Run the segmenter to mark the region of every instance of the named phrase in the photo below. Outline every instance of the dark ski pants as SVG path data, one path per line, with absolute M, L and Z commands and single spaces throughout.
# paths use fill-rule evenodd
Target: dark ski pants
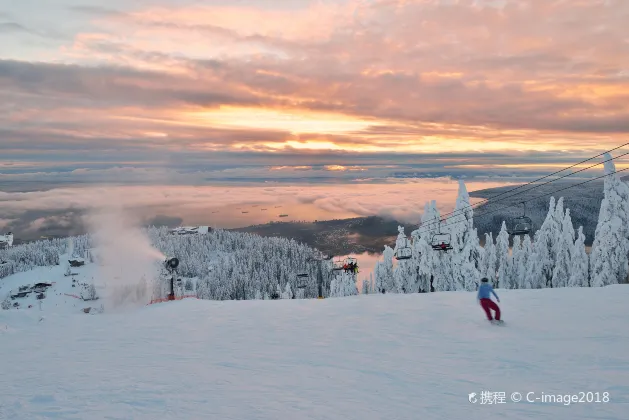
M 480 303 L 486 314 L 487 317 L 491 322 L 492 318 L 491 310 L 495 310 L 495 318 L 496 320 L 500 320 L 500 310 L 497 304 L 490 299 L 486 298 L 482 298 L 484 299 L 480 299 Z

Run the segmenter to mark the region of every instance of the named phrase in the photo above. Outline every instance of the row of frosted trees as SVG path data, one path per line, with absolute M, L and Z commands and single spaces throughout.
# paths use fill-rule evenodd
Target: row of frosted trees
M 42 240 L 23 244 L 0 250 L 0 279 L 11 275 L 17 273 L 31 270 L 36 267 L 41 267 L 59 265 L 61 255 L 67 254 L 71 257 L 86 257 L 88 254 L 87 250 L 90 248 L 90 240 L 88 235 L 74 237 L 69 241 L 66 239 L 60 239 Z
M 277 298 L 313 298 L 318 296 L 318 285 L 321 281 L 324 296 L 342 296 L 357 293 L 354 276 L 332 271 L 332 261 L 321 260 L 319 251 L 286 238 L 264 238 L 257 235 L 219 230 L 214 230 L 204 235 L 173 235 L 165 228 L 150 227 L 144 230 L 152 245 L 168 257 L 177 257 L 180 262 L 178 269 L 179 277 L 196 278 L 198 297 L 203 299 L 230 300 Z M 59 256 L 80 257 L 92 262 L 92 239 L 89 234 L 65 239 L 43 240 L 16 246 L 0 251 L 0 278 L 19 272 L 30 270 L 38 266 L 51 266 L 61 264 Z
M 420 228 L 411 233 L 411 239 L 407 242 L 403 229 L 399 227 L 399 233 L 395 248 L 385 246 L 382 260 L 377 263 L 373 277 L 363 283 L 363 293 L 406 293 L 460 290 L 476 290 L 482 277 L 488 277 L 498 288 L 529 289 L 552 287 L 595 287 L 626 282 L 629 269 L 629 229 L 629 185 L 621 180 L 616 173 L 613 161 L 609 160 L 605 165 L 604 198 L 601 204 L 598 223 L 591 253 L 586 252 L 585 237 L 581 226 L 575 232 L 569 209 L 564 208 L 563 197 L 558 200 L 551 196 L 546 219 L 533 236 L 514 236 L 510 250 L 510 236 L 505 222 L 495 239 L 491 233 L 485 235 L 485 245 L 481 246 L 477 232 L 473 225 L 473 212 L 465 185 L 461 180 L 454 213 L 441 226 L 441 232 L 450 233 L 452 249 L 446 252 L 432 250 L 431 239 L 439 230 L 440 215 L 435 200 L 426 204 Z M 394 267 L 393 259 L 397 249 L 408 244 L 412 247 L 412 259 L 399 261 Z M 604 159 L 612 159 L 607 154 Z
M 321 281 L 324 296 L 338 296 L 338 284 L 344 276 L 332 271 L 332 261 L 322 260 L 318 251 L 296 241 L 284 238 L 266 238 L 253 234 L 214 230 L 204 235 L 171 235 L 166 228 L 152 228 L 147 231 L 153 246 L 169 257 L 177 257 L 180 262 L 178 270 L 180 275 L 184 277 L 197 278 L 197 296 L 202 299 L 227 300 L 314 298 L 318 296 L 318 285 Z

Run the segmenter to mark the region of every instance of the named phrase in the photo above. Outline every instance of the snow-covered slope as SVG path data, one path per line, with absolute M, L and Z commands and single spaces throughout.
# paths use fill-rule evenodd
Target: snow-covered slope
M 500 291 L 506 327 L 487 324 L 472 292 L 395 295 L 372 295 L 323 300 L 221 301 L 186 300 L 148 306 L 128 313 L 89 315 L 73 313 L 51 313 L 40 323 L 39 311 L 0 311 L 0 376 L 4 385 L 0 394 L 0 418 L 19 419 L 53 418 L 58 419 L 343 419 L 449 419 L 589 419 L 629 419 L 629 338 L 627 332 L 629 287 L 619 285 L 600 288 L 576 288 Z M 610 403 L 511 403 L 511 394 L 572 394 L 587 392 L 609 392 Z M 481 404 L 481 391 L 505 392 L 506 404 Z M 469 393 L 477 393 L 475 404 L 468 402 Z
M 67 261 L 67 256 L 60 256 L 61 264 L 57 266 L 36 267 L 31 270 L 17 273 L 0 280 L 0 301 L 5 299 L 9 295 L 18 292 L 20 287 L 32 286 L 38 283 L 44 283 L 53 284 L 44 292 L 45 298 L 41 300 L 41 310 L 46 313 L 77 313 L 86 307 L 97 306 L 98 301 L 82 301 L 81 296 L 82 285 L 94 284 L 94 279 L 98 266 L 92 262 L 80 267 L 71 268 L 72 275 L 66 277 Z M 39 311 L 40 301 L 37 297 L 37 293 L 30 293 L 27 297 L 12 299 L 11 304 L 19 303 L 19 307 L 12 307 L 12 310 L 25 311 Z

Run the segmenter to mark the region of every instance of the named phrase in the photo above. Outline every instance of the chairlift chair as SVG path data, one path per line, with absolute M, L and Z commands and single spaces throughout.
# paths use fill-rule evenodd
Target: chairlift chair
M 347 257 L 345 260 L 345 266 L 344 268 L 346 273 L 349 272 L 354 273 L 354 274 L 359 272 L 358 270 L 358 266 L 357 259 L 353 257 Z
M 407 260 L 412 258 L 412 249 L 407 246 L 396 249 L 395 258 L 398 260 Z
M 438 233 L 433 235 L 431 243 L 433 249 L 439 251 L 443 251 L 452 250 L 451 241 L 451 235 L 448 233 Z
M 531 232 L 532 228 L 532 222 L 530 218 L 526 216 L 522 216 L 513 219 L 512 224 L 512 229 L 509 233 L 515 236 L 520 236 L 527 235 Z
M 333 262 L 333 270 L 338 271 L 343 270 L 344 268 L 344 263 L 340 258 Z
M 511 229 L 508 234 L 515 236 L 519 236 L 526 235 L 530 233 L 532 229 L 532 220 L 526 216 L 526 203 L 522 201 L 523 208 L 523 212 L 522 216 L 517 217 L 511 220 Z
M 439 220 L 438 232 L 432 236 L 431 245 L 434 250 L 441 251 L 445 251 L 452 250 L 451 241 L 451 237 L 450 233 L 441 233 L 441 220 Z
M 398 247 L 395 253 L 395 256 L 396 260 L 407 260 L 412 258 L 412 250 L 408 244 L 408 239 L 405 239 L 405 245 L 402 247 Z

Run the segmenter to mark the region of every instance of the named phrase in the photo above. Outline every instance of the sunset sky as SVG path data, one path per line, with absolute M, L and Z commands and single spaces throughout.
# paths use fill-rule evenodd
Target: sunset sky
M 629 0 L 495 0 L 230 0 L 107 0 L 19 0 L 0 3 L 0 189 L 17 190 L 30 183 L 64 184 L 102 182 L 155 183 L 196 185 L 215 182 L 348 182 L 390 178 L 452 176 L 495 178 L 543 174 L 629 141 Z

